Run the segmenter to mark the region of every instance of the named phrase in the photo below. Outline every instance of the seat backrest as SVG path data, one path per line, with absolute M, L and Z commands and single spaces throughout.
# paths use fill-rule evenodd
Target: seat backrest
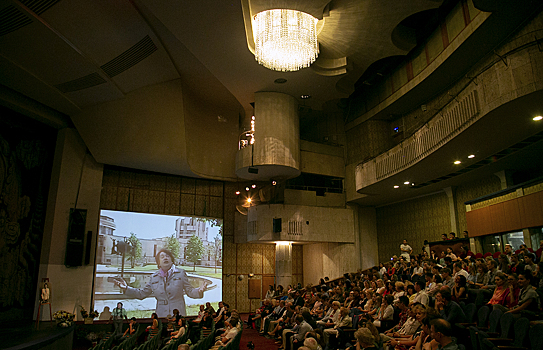
M 489 316 L 489 332 L 497 332 L 500 319 L 504 312 L 498 309 L 496 309 L 492 311 Z
M 514 322 L 514 338 L 512 344 L 512 346 L 519 347 L 525 347 L 527 340 L 528 333 L 530 328 L 529 320 L 526 318 L 522 317 Z
M 543 324 L 539 323 L 531 327 L 530 332 L 529 330 L 530 345 L 529 349 L 542 349 L 543 347 Z
M 465 312 L 466 318 L 468 323 L 472 323 L 476 312 L 477 310 L 475 303 L 471 303 L 466 305 L 464 310 Z
M 514 316 L 510 313 L 506 313 L 501 316 L 499 323 L 500 323 L 501 334 L 501 338 L 510 338 L 509 334 L 510 335 L 514 321 Z
M 490 310 L 488 307 L 484 306 L 480 308 L 479 309 L 477 313 L 478 318 L 477 319 L 477 323 L 478 327 L 486 327 L 490 311 Z

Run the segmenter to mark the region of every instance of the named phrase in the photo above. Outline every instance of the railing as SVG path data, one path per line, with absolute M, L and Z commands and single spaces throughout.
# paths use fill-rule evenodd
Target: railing
M 461 99 L 451 101 L 443 110 L 443 114 L 439 113 L 424 126 L 404 141 L 387 152 L 369 161 L 359 164 L 356 168 L 356 187 L 357 191 L 406 169 L 424 158 L 445 144 L 475 122 L 480 116 L 480 108 L 477 90 L 474 88 Z

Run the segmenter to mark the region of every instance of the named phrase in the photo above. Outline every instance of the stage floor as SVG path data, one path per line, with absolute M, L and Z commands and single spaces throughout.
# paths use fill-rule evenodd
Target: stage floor
M 48 346 L 65 337 L 69 336 L 72 343 L 74 326 L 67 328 L 61 328 L 56 326 L 56 323 L 48 321 L 44 321 L 40 323 L 39 330 L 36 330 L 36 322 L 23 322 L 3 323 L 0 327 L 0 349 L 14 350 L 33 349 L 40 349 Z

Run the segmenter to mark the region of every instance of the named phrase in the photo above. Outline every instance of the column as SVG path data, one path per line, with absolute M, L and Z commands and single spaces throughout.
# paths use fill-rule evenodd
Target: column
M 275 265 L 276 285 L 280 285 L 287 286 L 292 284 L 292 243 L 288 242 L 277 242 L 276 244 Z

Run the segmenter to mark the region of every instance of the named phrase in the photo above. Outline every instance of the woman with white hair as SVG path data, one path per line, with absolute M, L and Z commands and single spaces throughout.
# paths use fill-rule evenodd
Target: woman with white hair
M 360 328 L 354 334 L 357 342 L 356 343 L 356 350 L 364 349 L 371 350 L 378 350 L 375 346 L 375 339 L 373 335 L 369 329 L 367 328 Z

